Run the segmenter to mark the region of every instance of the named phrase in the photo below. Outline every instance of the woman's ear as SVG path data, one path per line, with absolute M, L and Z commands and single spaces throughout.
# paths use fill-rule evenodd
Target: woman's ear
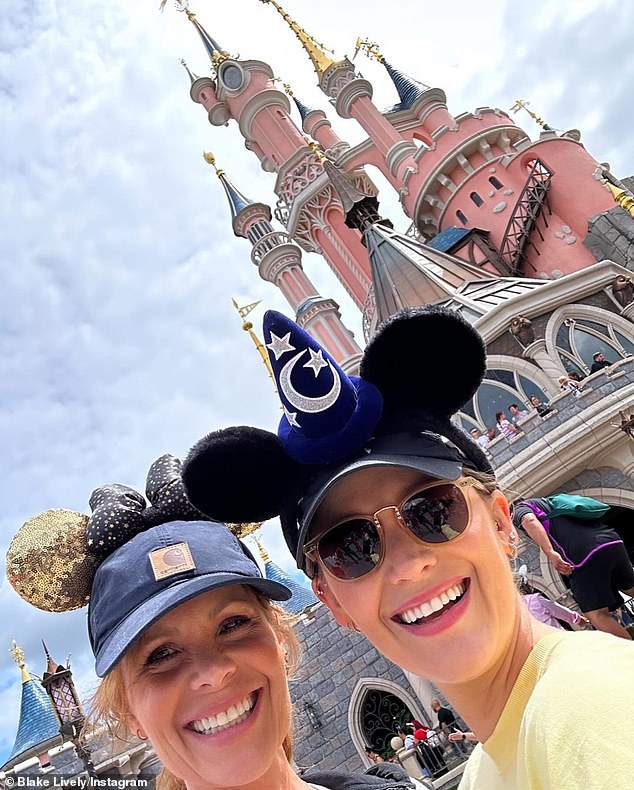
M 131 735 L 135 735 L 142 740 L 146 740 L 147 736 L 140 724 L 138 720 L 132 714 L 128 714 L 125 719 L 125 725 L 129 731 Z
M 316 574 L 312 580 L 312 588 L 317 598 L 329 608 L 335 619 L 338 624 L 344 627 L 349 627 L 350 621 L 349 617 L 339 603 L 324 578 Z
M 496 489 L 491 495 L 491 504 L 492 514 L 494 518 L 496 531 L 499 538 L 504 544 L 517 541 L 517 533 L 512 521 L 508 502 L 503 493 Z

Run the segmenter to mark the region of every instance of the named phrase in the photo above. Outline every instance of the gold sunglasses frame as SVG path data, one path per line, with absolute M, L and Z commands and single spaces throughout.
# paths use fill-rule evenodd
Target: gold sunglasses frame
M 490 494 L 489 489 L 481 482 L 472 476 L 468 476 L 455 481 L 445 480 L 433 482 L 416 489 L 405 497 L 399 505 L 387 505 L 380 508 L 371 515 L 367 514 L 359 514 L 355 516 L 351 516 L 335 524 L 306 543 L 303 549 L 303 553 L 312 566 L 320 566 L 330 576 L 340 582 L 353 582 L 364 579 L 381 566 L 385 555 L 385 541 L 383 529 L 378 515 L 386 510 L 394 510 L 399 525 L 409 533 L 414 539 L 427 546 L 440 546 L 453 542 L 464 534 L 471 521 L 471 510 L 469 500 L 464 492 L 470 488 L 474 488 L 482 493 Z M 467 507 L 468 517 L 467 526 L 463 532 L 449 540 L 435 543 L 425 541 L 417 537 L 407 525 L 404 520 L 401 511 L 405 503 L 413 497 L 427 490 L 448 484 L 456 487 L 463 495 Z M 349 521 L 364 519 L 374 522 L 380 540 L 381 552 L 378 563 L 366 573 L 351 579 L 341 578 L 330 571 L 320 560 L 318 553 L 318 547 L 321 540 L 333 530 Z M 311 579 L 314 575 L 314 567 L 307 567 L 306 571 Z

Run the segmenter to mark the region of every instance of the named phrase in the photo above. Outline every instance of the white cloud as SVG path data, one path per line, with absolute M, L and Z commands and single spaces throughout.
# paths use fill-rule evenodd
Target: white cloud
M 273 179 L 244 148 L 236 127 L 210 128 L 203 109 L 189 100 L 187 79 L 177 60 L 184 56 L 199 74 L 209 69 L 202 46 L 183 14 L 155 12 L 158 2 L 24 0 L 12 3 L 0 22 L 0 111 L 4 120 L 0 145 L 3 285 L 0 291 L 0 357 L 2 454 L 0 539 L 4 547 L 23 520 L 47 507 L 85 508 L 92 488 L 112 480 L 142 487 L 149 462 L 165 451 L 183 454 L 202 433 L 219 426 L 247 422 L 274 429 L 279 413 L 266 374 L 230 303 L 231 296 L 284 310 L 286 306 L 277 290 L 258 279 L 247 242 L 232 235 L 224 194 L 200 153 L 211 148 L 236 185 L 252 198 L 274 204 Z M 330 0 L 314 5 L 287 0 L 288 8 L 306 28 L 340 53 L 352 54 L 357 34 L 376 39 L 393 65 L 427 83 L 445 88 L 454 113 L 485 105 L 508 107 L 520 96 L 555 127 L 581 127 L 589 150 L 623 176 L 634 172 L 629 89 L 634 75 L 630 36 L 634 21 L 632 4 L 609 2 L 523 5 L 511 2 L 422 4 L 417 0 L 400 0 L 392 14 L 378 1 L 340 3 Z M 273 9 L 253 0 L 238 0 L 226 5 L 201 1 L 193 10 L 224 47 L 245 57 L 265 59 L 307 105 L 329 108 L 303 51 Z M 60 616 L 39 613 L 21 602 L 5 582 L 0 589 L 0 618 L 9 625 L 0 648 L 0 755 L 11 746 L 17 725 L 18 675 L 6 652 L 13 635 L 24 645 L 30 667 L 42 671 L 39 637 L 44 637 L 59 661 L 70 651 L 83 689 L 91 684 L 84 611 Z M 306 269 L 324 296 L 336 296 L 350 326 L 359 327 L 358 315 L 321 259 L 305 256 Z M 358 67 L 374 84 L 377 105 L 393 105 L 396 95 L 381 65 L 358 56 Z M 263 536 L 273 560 L 290 570 L 293 564 L 275 527 L 266 526 Z M 355 143 L 364 136 L 353 121 L 340 120 L 327 110 L 339 135 Z M 405 228 L 394 197 L 382 195 L 384 210 Z M 529 117 L 517 118 L 532 135 L 538 131 Z

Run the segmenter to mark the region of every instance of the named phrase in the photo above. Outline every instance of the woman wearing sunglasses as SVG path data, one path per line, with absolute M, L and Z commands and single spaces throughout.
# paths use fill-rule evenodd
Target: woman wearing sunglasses
M 398 781 L 327 771 L 311 771 L 302 779 L 291 766 L 291 707 L 287 677 L 297 657 L 297 644 L 289 621 L 271 600 L 288 600 L 291 591 L 277 582 L 263 578 L 248 549 L 222 524 L 208 521 L 185 500 L 180 477 L 180 461 L 165 455 L 151 467 L 147 486 L 150 508 L 136 491 L 119 485 L 101 487 L 91 496 L 92 516 L 61 510 L 49 511 L 29 521 L 12 541 L 7 560 L 8 576 L 20 595 L 41 608 L 57 611 L 80 607 L 89 595 L 88 627 L 98 675 L 103 678 L 90 708 L 95 724 L 106 724 L 114 734 L 149 739 L 164 767 L 158 781 L 159 790 L 407 790 L 411 787 L 402 771 Z
M 608 737 L 598 747 L 595 732 L 632 724 L 634 708 L 634 652 L 627 642 L 599 633 L 560 633 L 534 620 L 520 599 L 509 566 L 517 542 L 506 499 L 498 489 L 488 460 L 482 451 L 450 419 L 472 396 L 486 370 L 483 343 L 472 327 L 455 314 L 436 308 L 423 308 L 396 315 L 379 330 L 363 355 L 360 378 L 347 377 L 322 348 L 297 326 L 275 312 L 266 314 L 264 332 L 284 412 L 277 435 L 244 426 L 211 434 L 194 447 L 184 467 L 184 483 L 192 503 L 211 516 L 231 520 L 262 520 L 279 514 L 286 541 L 299 566 L 312 578 L 314 590 L 342 625 L 360 630 L 385 656 L 409 672 L 431 679 L 465 720 L 480 743 L 469 760 L 460 788 L 558 788 L 630 787 L 628 740 Z

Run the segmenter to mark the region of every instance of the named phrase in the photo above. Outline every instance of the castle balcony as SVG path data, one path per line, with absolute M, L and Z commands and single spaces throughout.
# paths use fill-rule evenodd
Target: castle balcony
M 518 423 L 523 433 L 509 442 L 502 436 L 496 437 L 487 448 L 501 486 L 514 498 L 521 496 L 542 496 L 550 494 L 567 481 L 585 470 L 595 468 L 603 459 L 618 456 L 624 459 L 624 466 L 631 465 L 634 439 L 621 429 L 622 413 L 634 414 L 634 357 L 631 356 L 584 379 L 580 396 L 567 392 L 553 398 L 548 405 L 554 410 L 543 418 L 534 413 Z

